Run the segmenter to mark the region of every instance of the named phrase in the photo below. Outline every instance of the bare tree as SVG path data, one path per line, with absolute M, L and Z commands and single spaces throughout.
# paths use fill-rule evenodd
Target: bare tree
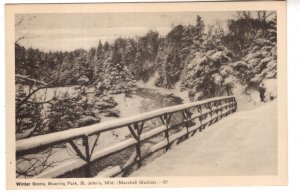
M 19 27 L 20 29 L 23 25 L 27 25 L 24 23 L 28 23 L 27 24 L 32 21 L 32 20 L 36 18 L 36 16 L 33 16 L 25 19 L 24 16 L 21 16 L 20 20 L 19 18 L 18 21 L 15 22 L 15 29 L 17 30 Z M 25 31 L 24 33 L 21 33 L 17 35 L 15 42 L 15 44 L 18 44 L 28 36 L 28 32 Z
M 257 19 L 260 21 L 266 22 L 269 17 L 276 14 L 276 12 L 274 11 L 268 11 L 264 10 L 266 11 L 258 11 L 256 12 L 257 16 Z
M 244 19 L 248 20 L 251 19 L 252 16 L 251 11 L 237 11 L 237 15 L 239 19 Z

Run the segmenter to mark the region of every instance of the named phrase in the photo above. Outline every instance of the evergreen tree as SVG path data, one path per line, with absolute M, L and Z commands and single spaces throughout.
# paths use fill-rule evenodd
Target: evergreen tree
M 193 43 L 196 48 L 199 48 L 201 45 L 203 41 L 203 39 L 205 27 L 204 23 L 201 17 L 199 16 L 197 16 L 196 23 L 194 30 Z
M 101 40 L 100 40 L 97 47 L 96 54 L 97 59 L 100 60 L 102 56 L 103 50 L 103 46 Z

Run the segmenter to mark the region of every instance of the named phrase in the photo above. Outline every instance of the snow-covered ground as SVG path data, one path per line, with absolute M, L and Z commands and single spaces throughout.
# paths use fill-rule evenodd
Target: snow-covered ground
M 209 127 L 202 132 L 197 134 L 166 153 L 152 162 L 146 165 L 132 174 L 133 177 L 163 176 L 219 176 L 242 175 L 246 176 L 255 175 L 272 175 L 277 174 L 277 102 L 273 101 L 257 107 L 251 110 L 241 111 L 228 116 L 212 126 Z
M 187 91 L 180 91 L 180 82 L 177 82 L 174 88 L 175 89 L 168 89 L 160 87 L 155 86 L 155 81 L 158 77 L 158 73 L 156 71 L 154 75 L 154 76 L 151 77 L 148 82 L 144 83 L 143 81 L 139 81 L 136 83 L 138 87 L 150 89 L 152 89 L 160 93 L 160 94 L 164 94 L 169 95 L 167 94 L 172 94 L 176 96 L 181 98 L 183 101 L 183 103 L 187 103 L 190 102 Z
M 136 115 L 140 113 L 140 108 L 144 99 L 142 97 L 134 95 L 133 96 L 129 98 L 128 96 L 126 99 L 124 94 L 119 94 L 114 96 L 115 101 L 119 104 L 115 108 L 120 111 L 120 118 L 122 118 Z M 101 136 L 101 137 L 105 137 L 99 145 L 102 146 L 106 146 L 120 141 L 125 139 L 125 136 L 130 134 L 130 132 L 127 127 L 123 127 L 118 129 L 106 132 L 104 132 Z M 101 118 L 102 123 L 103 122 L 105 121 L 116 120 L 116 118 L 112 117 L 105 117 Z
M 259 92 L 255 90 L 249 90 L 247 96 L 244 92 L 244 87 L 241 85 L 236 83 L 233 89 L 232 90 L 233 94 L 235 97 L 238 104 L 238 110 L 241 111 L 245 110 L 254 109 L 258 106 L 264 105 L 266 103 L 261 102 Z M 268 79 L 263 82 L 266 88 L 265 97 L 265 102 L 267 102 L 271 101 L 271 96 L 275 98 L 276 100 L 277 94 L 277 80 L 275 79 Z

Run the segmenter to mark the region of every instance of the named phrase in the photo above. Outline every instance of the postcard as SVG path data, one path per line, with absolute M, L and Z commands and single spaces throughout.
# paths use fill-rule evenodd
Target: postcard
M 256 2 L 201 2 L 125 3 L 61 4 L 6 4 L 6 149 L 7 189 L 115 188 L 191 187 L 212 186 L 287 185 L 287 114 L 286 1 L 260 1 Z

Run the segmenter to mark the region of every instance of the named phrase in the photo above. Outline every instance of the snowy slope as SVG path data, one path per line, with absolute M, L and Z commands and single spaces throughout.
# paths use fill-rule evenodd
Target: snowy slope
M 198 133 L 193 137 L 174 148 L 162 156 L 133 173 L 131 176 L 204 176 L 222 175 L 226 176 L 235 175 L 272 175 L 277 173 L 277 122 L 276 110 L 277 104 L 275 101 L 257 107 L 256 109 L 238 112 L 221 120 L 221 121 L 206 129 L 202 133 Z
M 148 82 L 144 83 L 143 81 L 139 81 L 136 83 L 138 87 L 143 88 L 152 89 L 157 91 L 158 93 L 163 94 L 173 94 L 178 97 L 180 97 L 183 101 L 183 103 L 189 103 L 190 101 L 188 97 L 188 92 L 186 91 L 181 91 L 180 88 L 180 81 L 175 84 L 174 89 L 169 89 L 161 87 L 157 87 L 155 84 L 155 81 L 158 77 L 158 72 L 154 72 L 156 73 L 150 78 Z

